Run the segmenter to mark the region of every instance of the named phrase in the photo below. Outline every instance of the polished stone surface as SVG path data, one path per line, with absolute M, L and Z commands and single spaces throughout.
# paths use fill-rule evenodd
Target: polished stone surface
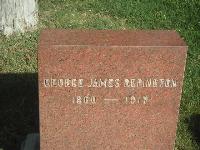
M 151 150 L 172 150 L 174 146 L 179 110 L 186 58 L 187 48 L 185 43 L 175 31 L 137 31 L 85 30 L 45 30 L 41 33 L 38 56 L 39 80 L 40 122 L 41 150 L 95 150 L 93 149 L 102 150 L 142 150 L 146 149 Z

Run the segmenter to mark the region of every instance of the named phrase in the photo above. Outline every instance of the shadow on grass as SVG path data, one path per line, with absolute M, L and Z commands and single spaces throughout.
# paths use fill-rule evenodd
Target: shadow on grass
M 191 117 L 187 119 L 186 122 L 188 125 L 189 131 L 192 133 L 193 137 L 193 138 L 197 143 L 200 148 L 200 114 L 192 114 L 194 115 L 190 116 Z
M 0 74 L 0 148 L 3 148 L 5 150 L 12 150 L 10 149 L 20 150 L 20 146 L 25 137 L 28 133 L 32 133 L 39 132 L 39 119 L 38 96 L 38 78 L 36 73 L 23 74 Z

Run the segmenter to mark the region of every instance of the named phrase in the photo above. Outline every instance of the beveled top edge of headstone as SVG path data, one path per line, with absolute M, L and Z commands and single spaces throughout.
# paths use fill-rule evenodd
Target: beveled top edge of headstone
M 186 43 L 184 41 L 175 30 L 106 30 L 72 29 L 46 29 L 41 31 L 40 38 L 40 46 L 53 46 L 51 45 L 58 46 L 135 46 L 140 47 L 153 46 L 151 47 L 160 46 L 182 46 L 187 47 Z

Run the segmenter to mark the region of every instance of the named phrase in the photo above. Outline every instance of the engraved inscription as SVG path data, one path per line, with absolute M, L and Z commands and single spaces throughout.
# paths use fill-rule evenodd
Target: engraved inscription
M 49 79 L 44 79 L 44 86 L 47 87 L 83 87 L 83 79 L 59 79 L 51 78 Z
M 119 102 L 124 103 L 127 105 L 140 104 L 145 104 L 150 100 L 149 96 L 145 95 L 143 96 L 139 96 L 131 95 L 133 96 L 128 96 L 120 100 L 121 99 L 113 98 L 104 98 L 104 103 L 106 104 L 111 103 L 115 103 Z M 73 105 L 74 104 L 85 105 L 90 104 L 88 105 L 93 105 L 99 103 L 103 102 L 102 101 L 98 101 L 96 97 L 94 96 L 89 96 L 89 94 L 86 96 L 74 96 L 72 100 Z
M 95 96 L 91 96 L 87 95 L 88 96 L 74 96 L 73 98 L 73 102 L 72 100 L 73 104 L 96 104 L 96 97 Z
M 100 79 L 92 78 L 88 80 L 75 78 L 54 78 L 50 77 L 52 78 L 47 78 L 43 81 L 45 89 L 46 88 L 84 88 L 96 88 L 106 88 L 104 89 L 108 90 L 111 88 L 131 88 L 134 90 L 146 88 L 170 88 L 172 89 L 177 87 L 178 86 L 178 82 L 174 79 L 166 78 L 167 79 L 161 78 L 134 78 L 116 79 L 108 78 Z M 90 95 L 90 93 L 86 94 L 88 95 L 76 95 L 71 98 L 73 104 L 82 105 L 94 105 L 100 103 L 109 104 L 113 104 L 122 103 L 128 105 L 137 105 L 141 104 L 145 105 L 151 101 L 151 97 L 148 94 L 144 95 L 136 95 L 134 94 L 129 96 L 125 95 L 123 98 L 115 97 L 106 97 L 102 99 L 100 99 L 94 95 Z
M 145 104 L 150 100 L 149 96 L 145 95 L 143 96 L 137 97 L 133 95 L 132 96 L 126 97 L 125 96 L 125 100 L 126 104 L 138 104 L 136 103 L 140 104 L 139 103 Z
M 154 87 L 169 88 L 173 88 L 177 87 L 177 81 L 173 79 L 164 79 L 148 78 L 144 79 L 138 78 L 126 79 L 122 80 L 118 79 L 90 79 L 90 82 L 85 82 L 84 79 L 70 79 L 58 78 L 60 79 L 54 78 L 46 78 L 48 79 L 44 79 L 44 87 L 75 87 L 73 88 L 80 87 L 85 87 L 104 88 L 117 88 L 123 85 L 123 87 L 132 88 L 142 88 L 140 87 L 149 88 Z

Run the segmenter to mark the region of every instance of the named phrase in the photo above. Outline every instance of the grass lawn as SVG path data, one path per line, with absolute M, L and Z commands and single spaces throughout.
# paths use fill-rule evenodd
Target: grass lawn
M 21 142 L 27 133 L 38 132 L 38 100 L 37 77 L 37 51 L 38 37 L 41 29 L 46 28 L 65 28 L 104 29 L 165 29 L 169 30 L 174 29 L 184 38 L 189 47 L 185 77 L 182 97 L 175 150 L 196 150 L 200 149 L 200 0 L 126 0 L 39 0 L 39 29 L 36 31 L 17 36 L 12 36 L 9 38 L 0 35 L 0 146 L 6 150 L 18 150 Z

